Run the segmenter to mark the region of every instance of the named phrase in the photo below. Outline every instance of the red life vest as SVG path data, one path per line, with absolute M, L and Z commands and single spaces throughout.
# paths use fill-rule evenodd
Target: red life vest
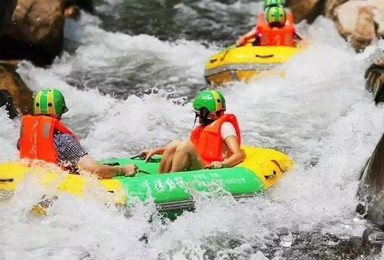
M 54 144 L 54 135 L 55 131 L 70 134 L 75 137 L 72 131 L 62 124 L 60 122 L 58 119 L 49 116 L 39 115 L 34 116 L 32 115 L 27 115 L 22 117 L 21 123 L 21 127 L 19 143 L 20 147 L 19 155 L 20 159 L 24 158 L 33 159 L 43 160 L 47 162 L 57 163 L 57 153 L 56 148 Z
M 224 122 L 230 122 L 234 127 L 236 131 L 237 139 L 239 146 L 241 143 L 241 135 L 240 130 L 236 116 L 232 114 L 225 114 L 207 126 L 204 127 L 201 125 L 194 129 L 191 133 L 190 139 L 196 148 L 200 155 L 203 160 L 203 165 L 210 165 L 214 161 L 222 161 L 225 159 L 222 155 L 222 149 L 224 142 L 221 135 L 221 127 Z
M 287 13 L 287 20 L 284 26 L 280 28 L 276 27 L 270 27 L 268 23 L 265 19 L 265 13 L 261 13 L 259 16 L 256 28 L 257 30 L 257 34 L 260 38 L 260 46 L 294 46 L 294 36 L 295 30 L 294 25 L 294 21 L 292 13 Z

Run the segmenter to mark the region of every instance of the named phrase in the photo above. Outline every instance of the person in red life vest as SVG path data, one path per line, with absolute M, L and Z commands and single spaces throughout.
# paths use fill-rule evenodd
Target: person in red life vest
M 223 95 L 218 90 L 207 90 L 198 93 L 194 100 L 193 105 L 196 115 L 199 119 L 199 124 L 191 133 L 190 140 L 184 141 L 173 141 L 165 147 L 144 150 L 139 153 L 148 161 L 154 154 L 162 154 L 163 156 L 160 163 L 159 172 L 162 173 L 186 171 L 207 168 L 217 168 L 232 167 L 243 161 L 245 157 L 245 152 L 240 148 L 241 142 L 241 135 L 238 123 L 235 115 L 225 113 L 226 105 Z
M 236 46 L 242 46 L 246 44 L 250 39 L 255 39 L 253 43 L 254 46 L 295 46 L 303 39 L 296 33 L 294 25 L 293 16 L 290 12 L 288 15 L 283 6 L 278 5 L 274 5 L 265 9 L 265 13 L 261 13 L 259 16 L 258 22 L 255 28 L 254 28 L 246 34 L 240 37 L 236 42 Z
M 34 99 L 34 114 L 23 116 L 21 120 L 21 127 L 20 136 L 18 143 L 19 155 L 20 159 L 42 160 L 50 163 L 54 163 L 71 172 L 75 173 L 82 170 L 92 173 L 103 179 L 108 179 L 114 176 L 135 176 L 137 169 L 136 165 L 116 166 L 102 165 L 93 160 L 83 148 L 75 135 L 70 129 L 60 122 L 62 115 L 69 110 L 66 107 L 64 97 L 60 91 L 56 89 L 45 89 L 38 92 Z

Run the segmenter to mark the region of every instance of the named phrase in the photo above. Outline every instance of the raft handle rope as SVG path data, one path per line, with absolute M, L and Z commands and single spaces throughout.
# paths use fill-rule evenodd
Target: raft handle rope
M 111 163 L 104 163 L 104 165 L 115 166 L 120 166 L 120 163 L 118 162 L 113 162 Z M 137 172 L 139 173 L 139 172 L 150 175 L 152 174 L 149 172 L 138 168 Z M 0 180 L 1 182 L 1 178 Z
M 145 159 L 145 157 L 139 154 L 134 156 L 133 156 L 128 159 L 136 159 L 140 158 L 141 159 Z M 146 162 L 157 162 L 160 160 L 158 159 L 151 158 Z

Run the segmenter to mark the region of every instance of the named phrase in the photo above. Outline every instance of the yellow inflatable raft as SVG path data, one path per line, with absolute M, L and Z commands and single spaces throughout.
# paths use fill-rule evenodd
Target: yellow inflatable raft
M 97 189 L 105 202 L 121 204 L 128 204 L 133 200 L 145 201 L 152 198 L 158 206 L 161 211 L 190 209 L 193 205 L 193 197 L 190 190 L 205 191 L 211 191 L 212 187 L 221 186 L 236 198 L 249 197 L 265 190 L 277 183 L 285 173 L 293 167 L 293 161 L 288 155 L 271 149 L 266 149 L 247 146 L 243 146 L 247 156 L 243 163 L 231 168 L 211 169 L 165 174 L 158 174 L 159 161 L 161 157 L 156 157 L 147 162 L 139 158 L 134 159 L 130 158 L 108 159 L 100 162 L 112 165 L 125 165 L 134 162 L 140 170 L 136 177 L 125 177 L 121 176 L 106 180 L 100 180 L 82 175 L 69 174 L 52 164 L 38 162 L 28 165 L 21 161 L 0 163 L 0 192 L 12 192 L 22 183 L 25 178 L 35 178 L 43 187 L 47 187 L 50 196 L 56 196 L 58 191 L 72 194 L 76 196 L 82 197 L 86 191 Z
M 240 47 L 232 46 L 210 57 L 205 67 L 205 78 L 208 84 L 219 85 L 235 81 L 243 81 L 247 82 L 262 75 L 269 74 L 277 74 L 282 76 L 285 74 L 278 67 L 289 60 L 292 56 L 296 54 L 298 50 L 296 47 L 280 46 L 253 46 L 254 39 L 250 39 L 246 45 Z

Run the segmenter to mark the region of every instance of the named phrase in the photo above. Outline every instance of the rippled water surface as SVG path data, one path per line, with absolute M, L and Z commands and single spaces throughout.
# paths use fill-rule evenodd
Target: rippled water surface
M 359 257 L 347 240 L 352 237 L 361 237 L 368 224 L 356 216 L 355 209 L 359 172 L 381 135 L 384 124 L 382 107 L 375 107 L 370 96 L 364 91 L 364 71 L 377 51 L 375 46 L 358 55 L 338 36 L 334 24 L 320 16 L 312 25 L 298 24 L 299 33 L 310 40 L 309 48 L 284 65 L 287 73 L 286 78 L 270 77 L 248 84 L 236 83 L 221 89 L 226 98 L 228 111 L 236 114 L 242 127 L 244 143 L 255 146 L 272 147 L 288 153 L 295 160 L 295 169 L 287 174 L 278 185 L 259 196 L 242 201 L 216 195 L 196 194 L 197 212 L 187 212 L 173 222 L 156 216 L 153 204 L 144 205 L 138 204 L 125 211 L 99 202 L 95 197 L 108 196 L 92 186 L 82 200 L 62 193 L 49 210 L 48 217 L 36 218 L 30 212 L 30 207 L 40 200 L 43 191 L 33 178 L 27 179 L 8 203 L 0 204 L 0 259 L 172 259 L 251 259 L 273 258 L 278 259 L 342 259 Z M 46 87 L 56 87 L 63 91 L 70 110 L 63 120 L 80 135 L 82 144 L 97 158 L 132 155 L 145 148 L 164 144 L 173 139 L 186 138 L 193 124 L 191 101 L 197 90 L 205 88 L 204 65 L 209 56 L 235 40 L 237 36 L 250 29 L 262 4 L 251 1 L 110 0 L 97 2 L 97 16 L 84 14 L 80 22 L 67 21 L 65 29 L 67 52 L 48 69 L 37 68 L 25 61 L 19 67 L 19 72 L 32 90 L 37 91 Z M 20 122 L 7 119 L 4 109 L 0 108 L 0 162 L 18 158 L 15 146 Z

